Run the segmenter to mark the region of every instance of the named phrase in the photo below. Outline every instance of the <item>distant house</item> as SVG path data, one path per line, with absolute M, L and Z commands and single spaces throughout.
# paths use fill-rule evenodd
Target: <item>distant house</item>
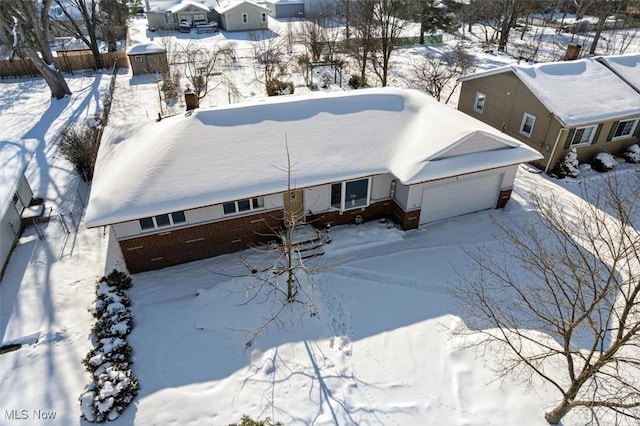
M 134 45 L 128 49 L 127 54 L 133 75 L 150 74 L 157 73 L 162 74 L 166 73 L 169 69 L 166 53 L 166 49 L 153 42 Z
M 224 0 L 213 8 L 221 29 L 228 31 L 255 31 L 268 29 L 268 18 L 270 11 L 267 7 L 247 0 Z
M 22 225 L 21 216 L 25 207 L 29 206 L 33 197 L 33 193 L 25 176 L 25 172 L 39 142 L 35 140 L 24 140 L 22 141 L 0 141 L 0 277 L 2 277 L 12 251 L 16 244 L 22 231 Z
M 516 138 L 541 152 L 545 157 L 536 164 L 547 172 L 552 171 L 571 148 L 576 148 L 579 162 L 588 162 L 596 154 L 603 151 L 617 154 L 638 141 L 640 133 L 640 54 L 591 58 L 572 61 L 526 65 L 512 65 L 461 77 L 462 83 L 458 109 Z
M 149 30 L 178 30 L 182 21 L 191 26 L 195 27 L 196 25 L 203 24 L 216 20 L 212 8 L 219 3 L 215 0 L 156 0 L 148 2 L 147 18 Z
M 147 16 L 149 30 L 176 30 L 181 29 L 181 24 L 193 27 L 214 22 L 218 24 L 221 29 L 228 31 L 252 31 L 268 29 L 268 18 L 270 10 L 262 4 L 247 0 L 155 0 L 149 2 Z
M 281 226 L 285 212 L 300 214 L 316 226 L 392 217 L 402 229 L 413 229 L 424 224 L 480 210 L 503 207 L 509 198 L 518 164 L 542 158 L 539 153 L 512 138 L 417 91 L 390 88 L 272 98 L 266 101 L 195 110 L 157 122 L 117 127 L 107 126 L 102 140 L 85 221 L 88 227 L 110 226 L 120 246 L 130 272 L 140 272 L 245 249 L 253 244 L 274 240 L 270 230 Z M 287 163 L 286 140 L 292 161 L 293 191 L 288 192 L 287 174 L 279 168 Z
M 305 16 L 305 0 L 267 0 L 263 3 L 272 11 L 272 16 L 277 19 L 286 19 L 297 18 Z

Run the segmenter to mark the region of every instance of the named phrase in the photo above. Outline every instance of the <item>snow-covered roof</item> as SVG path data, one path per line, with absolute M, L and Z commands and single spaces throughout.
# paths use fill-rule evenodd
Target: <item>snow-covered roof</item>
M 214 8 L 217 13 L 222 14 L 226 13 L 240 6 L 245 4 L 249 4 L 258 8 L 262 9 L 267 12 L 270 12 L 270 9 L 260 4 L 251 1 L 245 0 L 223 0 L 218 3 Z
M 297 4 L 304 4 L 305 2 L 305 0 L 268 0 L 267 3 L 277 5 Z
M 182 3 L 187 3 L 185 6 L 190 4 L 200 8 L 203 6 L 207 8 L 207 11 L 217 4 L 217 0 L 150 0 L 149 3 L 149 9 L 148 11 L 157 13 L 172 12 L 176 7 L 178 11 L 183 9 Z
M 465 76 L 460 81 L 465 81 L 512 71 L 544 105 L 553 114 L 567 127 L 593 123 L 637 115 L 640 109 L 640 94 L 631 89 L 622 79 L 597 60 L 589 58 L 579 60 L 525 65 L 511 65 Z
M 628 55 L 606 56 L 597 58 L 604 63 L 629 84 L 633 86 L 636 91 L 640 91 L 640 54 L 632 54 Z
M 172 13 L 177 13 L 191 6 L 199 9 L 206 12 L 210 12 L 210 8 L 206 5 L 202 3 L 191 0 L 182 0 L 179 4 L 175 5 L 167 10 Z
M 24 174 L 29 162 L 38 146 L 39 142 L 34 139 L 16 141 L 0 141 L 0 217 L 3 217 L 8 208 L 17 189 L 19 183 Z
M 127 51 L 127 55 L 139 55 L 157 53 L 161 53 L 167 50 L 155 42 L 150 42 L 148 43 L 144 43 L 131 46 Z
M 263 101 L 194 111 L 157 122 L 106 128 L 99 152 L 86 219 L 87 226 L 94 227 L 180 210 L 185 210 L 249 197 L 286 191 L 286 175 L 281 168 L 286 164 L 287 144 L 291 158 L 293 184 L 299 188 L 391 172 L 405 185 L 540 159 L 540 154 L 493 128 L 418 91 L 386 88 L 273 98 Z
M 67 14 L 74 20 L 83 20 L 83 15 L 76 0 L 56 0 L 51 5 L 49 12 L 49 17 L 53 20 L 60 21 L 64 21 L 68 20 Z M 85 0 L 85 5 L 90 14 L 91 12 L 91 0 Z M 95 5 L 96 12 L 99 12 L 99 3 Z

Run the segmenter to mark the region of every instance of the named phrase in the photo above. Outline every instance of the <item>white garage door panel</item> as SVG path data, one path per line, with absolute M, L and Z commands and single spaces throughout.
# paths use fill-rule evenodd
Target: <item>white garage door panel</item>
M 420 224 L 426 223 L 495 207 L 502 178 L 502 174 L 473 177 L 467 179 L 425 188 L 423 194 L 420 218 Z

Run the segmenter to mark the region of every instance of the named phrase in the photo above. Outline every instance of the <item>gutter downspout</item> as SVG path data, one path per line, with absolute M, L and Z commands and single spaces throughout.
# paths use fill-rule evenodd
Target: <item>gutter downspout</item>
M 555 157 L 558 147 L 559 141 L 562 135 L 566 132 L 567 128 L 562 128 L 558 134 L 558 135 L 556 139 L 555 144 L 548 161 L 544 171 L 546 175 L 547 175 L 552 161 Z

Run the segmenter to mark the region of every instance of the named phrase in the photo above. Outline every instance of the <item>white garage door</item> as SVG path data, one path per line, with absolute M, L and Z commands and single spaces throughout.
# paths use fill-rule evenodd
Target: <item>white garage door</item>
M 447 218 L 487 209 L 494 208 L 496 205 L 503 174 L 494 174 L 478 177 L 470 176 L 465 179 L 429 187 L 423 190 L 420 224 L 423 224 Z

